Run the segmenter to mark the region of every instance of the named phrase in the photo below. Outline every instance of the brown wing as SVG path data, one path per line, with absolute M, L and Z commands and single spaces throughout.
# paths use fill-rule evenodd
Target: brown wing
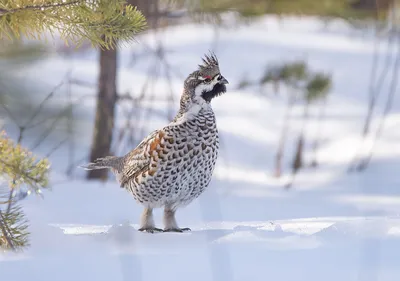
M 122 188 L 126 183 L 127 181 L 138 176 L 147 172 L 148 174 L 153 175 L 156 168 L 157 170 L 157 165 L 150 165 L 159 160 L 160 148 L 164 142 L 165 132 L 161 130 L 157 130 L 152 133 L 141 142 L 135 149 L 130 152 L 125 156 L 124 165 L 121 175 L 120 182 Z

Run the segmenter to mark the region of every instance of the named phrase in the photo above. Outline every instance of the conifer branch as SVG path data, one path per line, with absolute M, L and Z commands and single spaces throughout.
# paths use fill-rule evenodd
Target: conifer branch
M 0 133 L 0 170 L 1 182 L 8 183 L 5 189 L 0 185 L 0 215 L 0 248 L 15 250 L 20 249 L 28 245 L 28 234 L 29 236 L 27 221 L 21 208 L 16 204 L 22 197 L 14 192 L 22 185 L 28 186 L 29 190 L 33 189 L 36 193 L 40 193 L 40 189 L 46 187 L 48 183 L 49 162 L 45 159 L 38 160 L 28 150 L 22 147 L 19 143 L 15 144 L 13 141 L 6 137 L 4 133 Z M 7 207 L 2 210 L 2 205 Z
M 6 224 L 6 218 L 5 218 L 0 209 L 0 229 L 3 234 L 4 239 L 7 243 L 6 247 L 3 248 L 10 248 L 15 251 L 15 248 L 12 241 L 12 237 L 10 237 L 10 232 Z M 0 240 L 0 245 L 1 247 L 3 243 L 6 244 Z M 0 237 L 1 239 L 1 235 Z
M 5 14 L 10 14 L 21 11 L 26 10 L 42 10 L 50 8 L 55 8 L 65 6 L 73 5 L 83 1 L 85 0 L 77 0 L 69 2 L 52 4 L 36 5 L 29 5 L 22 7 L 11 9 L 6 9 L 0 8 L 0 16 L 7 15 Z
M 53 36 L 55 32 L 64 40 L 66 44 L 71 43 L 75 44 L 79 46 L 86 40 L 90 41 L 93 46 L 107 49 L 111 49 L 117 46 L 117 44 L 134 40 L 134 36 L 145 29 L 146 25 L 146 20 L 142 13 L 132 6 L 127 4 L 125 0 L 72 0 L 68 2 L 61 0 L 42 0 L 42 5 L 32 5 L 30 0 L 20 0 L 10 1 L 0 0 L 0 39 L 5 38 L 11 39 L 23 36 L 32 39 L 42 39 L 47 31 Z

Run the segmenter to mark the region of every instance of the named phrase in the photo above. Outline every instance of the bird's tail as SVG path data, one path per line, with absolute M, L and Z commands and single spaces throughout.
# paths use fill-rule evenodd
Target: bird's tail
M 105 157 L 96 159 L 94 162 L 79 166 L 80 167 L 86 170 L 106 169 L 107 168 L 116 168 L 119 166 L 121 159 L 121 157 L 113 156 L 107 156 Z

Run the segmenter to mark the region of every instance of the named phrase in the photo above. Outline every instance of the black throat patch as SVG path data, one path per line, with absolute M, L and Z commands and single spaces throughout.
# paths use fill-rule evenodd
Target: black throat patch
M 208 102 L 209 102 L 214 98 L 223 94 L 226 92 L 226 86 L 223 84 L 217 83 L 217 85 L 216 83 L 211 91 L 204 91 L 202 94 L 203 99 Z

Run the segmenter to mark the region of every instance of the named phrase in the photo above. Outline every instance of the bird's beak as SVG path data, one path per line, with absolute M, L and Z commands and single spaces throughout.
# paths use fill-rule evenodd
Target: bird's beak
M 229 84 L 228 80 L 222 76 L 222 78 L 219 82 L 219 83 L 224 84 Z

